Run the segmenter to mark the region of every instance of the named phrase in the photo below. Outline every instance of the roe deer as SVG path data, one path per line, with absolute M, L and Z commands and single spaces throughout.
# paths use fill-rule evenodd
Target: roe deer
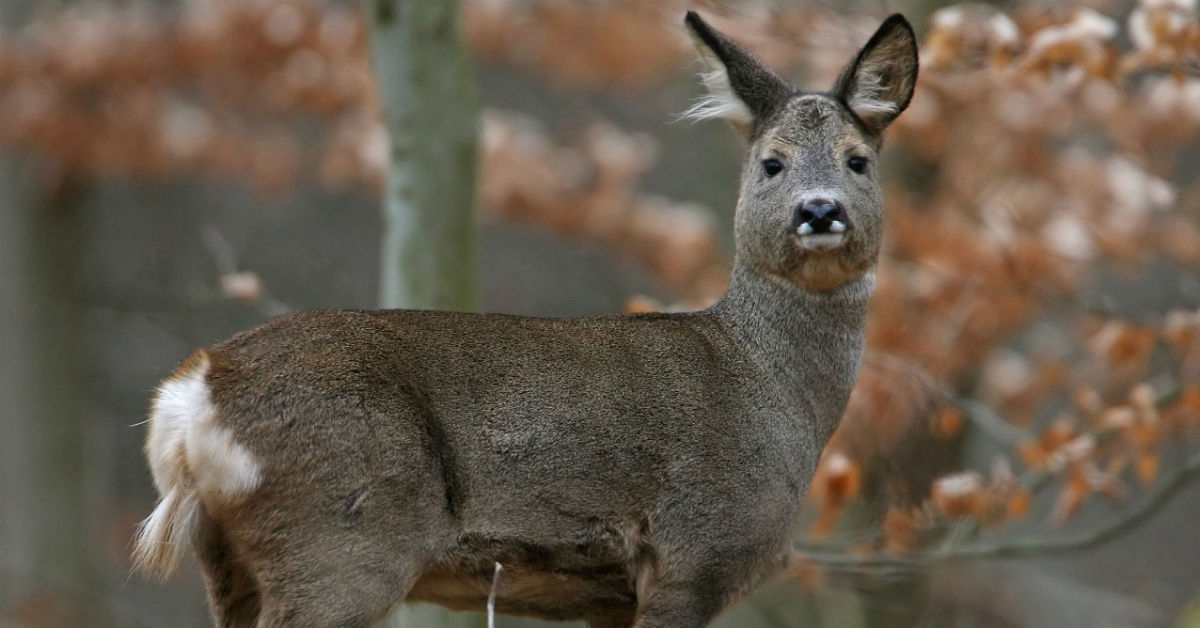
M 699 312 L 562 319 L 415 311 L 317 311 L 287 315 L 190 356 L 157 390 L 145 449 L 161 499 L 136 537 L 135 561 L 142 570 L 166 578 L 190 545 L 202 565 L 215 623 L 225 626 L 366 626 L 403 601 L 429 601 L 457 609 L 483 610 L 491 589 L 494 563 L 504 566 L 494 593 L 496 611 L 554 619 L 582 618 L 591 626 L 701 626 L 789 560 L 792 528 L 823 446 L 837 425 L 858 372 L 883 223 L 877 160 L 883 130 L 909 105 L 919 64 L 913 30 L 899 14 L 888 18 L 826 93 L 801 92 L 690 11 L 685 21 L 708 65 L 708 96 L 687 112 L 689 118 L 728 118 L 744 134 L 746 145 L 735 224 L 736 255 L 728 292 L 714 306 Z

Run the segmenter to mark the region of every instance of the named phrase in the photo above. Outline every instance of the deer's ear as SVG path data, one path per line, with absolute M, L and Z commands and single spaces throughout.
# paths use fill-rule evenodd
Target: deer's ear
M 909 104 L 915 87 L 918 71 L 917 43 L 911 26 L 901 14 L 895 14 L 887 18 L 851 63 L 845 68 L 835 84 L 832 94 L 839 98 L 875 133 L 883 131 Z
M 766 119 L 796 91 L 791 85 L 757 60 L 741 46 L 710 26 L 693 11 L 688 11 L 685 23 L 706 67 L 700 78 L 709 92 L 680 117 L 696 120 L 722 118 L 732 123 L 739 131 L 749 136 L 756 120 Z

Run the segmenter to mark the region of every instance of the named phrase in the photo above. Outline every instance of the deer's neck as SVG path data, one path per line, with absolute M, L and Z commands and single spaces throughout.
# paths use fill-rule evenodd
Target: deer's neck
M 874 287 L 875 276 L 872 271 L 831 292 L 811 292 L 783 279 L 764 274 L 736 263 L 729 290 L 712 310 L 755 361 L 768 375 L 786 403 L 795 404 L 797 415 L 812 420 L 822 444 L 833 432 L 842 414 L 857 375 L 863 352 L 867 306 Z

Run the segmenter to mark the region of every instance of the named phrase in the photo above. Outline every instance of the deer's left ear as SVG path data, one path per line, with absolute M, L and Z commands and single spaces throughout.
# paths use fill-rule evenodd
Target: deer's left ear
M 845 68 L 835 84 L 831 94 L 842 100 L 874 133 L 882 132 L 908 105 L 912 97 L 918 73 L 918 56 L 915 35 L 909 22 L 899 13 L 888 17 L 851 63 Z

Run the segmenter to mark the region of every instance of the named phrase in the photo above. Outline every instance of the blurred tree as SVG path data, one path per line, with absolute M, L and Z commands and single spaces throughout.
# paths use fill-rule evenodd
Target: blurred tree
M 0 608 L 9 613 L 0 622 L 24 625 L 77 625 L 84 621 L 84 611 L 99 600 L 90 599 L 98 583 L 89 545 L 89 516 L 84 497 L 83 453 L 85 432 L 80 414 L 82 391 L 77 287 L 79 219 L 71 204 L 82 185 L 68 177 L 41 198 L 30 199 L 39 173 L 30 160 L 9 156 L 0 162 L 0 307 L 5 312 L 0 331 L 0 409 L 0 533 Z
M 476 173 L 478 103 L 467 54 L 459 32 L 457 3 L 434 0 L 370 0 L 367 6 L 370 25 L 370 45 L 377 74 L 384 119 L 389 133 L 389 168 L 384 198 L 384 230 L 381 252 L 381 306 L 393 307 L 470 310 L 475 304 L 475 236 L 474 201 Z
M 475 306 L 475 200 L 477 157 L 478 104 L 467 52 L 460 37 L 457 3 L 440 0 L 369 0 L 366 7 L 370 28 L 370 46 L 377 77 L 383 117 L 389 135 L 388 168 L 383 200 L 384 228 L 381 245 L 380 306 L 387 307 L 469 310 Z M 477 615 L 456 614 L 437 606 L 404 607 L 388 621 L 392 626 L 479 626 Z

